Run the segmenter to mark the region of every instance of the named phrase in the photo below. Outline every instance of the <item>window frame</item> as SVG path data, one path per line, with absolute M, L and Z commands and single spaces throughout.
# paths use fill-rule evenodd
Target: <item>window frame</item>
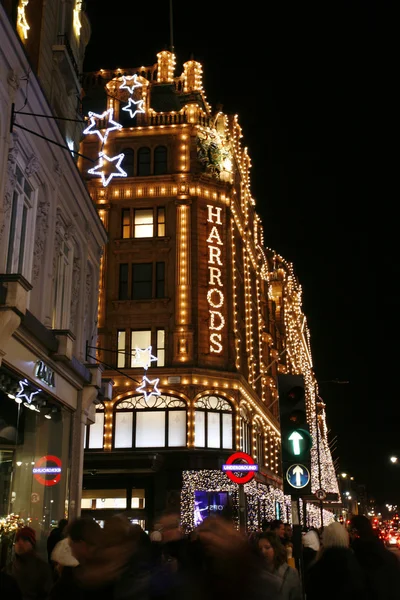
M 177 397 L 166 394 L 161 396 L 163 400 L 167 399 L 171 403 L 175 401 L 183 402 L 186 406 L 172 407 L 155 407 L 150 406 L 147 408 L 142 407 L 138 408 L 135 406 L 118 409 L 118 405 L 124 402 L 134 401 L 137 405 L 142 398 L 144 402 L 144 396 L 138 395 L 123 399 L 116 403 L 113 408 L 112 444 L 112 450 L 116 451 L 120 450 L 125 451 L 129 449 L 134 450 L 144 450 L 154 448 L 187 448 L 188 422 L 188 406 L 185 401 Z M 165 442 L 164 446 L 136 446 L 137 436 L 137 413 L 155 412 L 156 411 L 163 412 L 165 416 L 164 421 L 164 438 Z M 131 446 L 123 447 L 115 447 L 116 435 L 116 413 L 133 413 L 132 419 Z M 185 412 L 185 442 L 183 446 L 169 446 L 169 415 L 174 412 Z
M 201 448 L 213 450 L 234 450 L 234 430 L 235 426 L 234 419 L 234 411 L 231 404 L 224 396 L 220 396 L 217 394 L 208 394 L 210 395 L 203 396 L 197 399 L 194 406 L 195 418 L 194 444 L 196 448 Z M 208 445 L 208 413 L 219 414 L 219 433 L 220 443 L 219 447 L 211 446 Z M 197 412 L 204 414 L 204 446 L 200 446 L 196 445 L 196 416 Z M 229 405 L 230 409 L 222 410 L 204 407 L 198 407 L 196 406 L 198 402 L 207 400 L 211 397 L 218 398 L 220 402 L 225 402 Z M 224 447 L 224 430 L 223 415 L 225 414 L 230 415 L 232 420 L 231 446 L 228 448 Z
M 31 275 L 33 256 L 33 247 L 35 236 L 35 221 L 37 202 L 38 188 L 35 187 L 29 177 L 25 175 L 22 167 L 16 162 L 15 171 L 15 185 L 12 193 L 10 217 L 8 231 L 9 234 L 5 249 L 6 255 L 5 267 L 6 273 L 23 275 L 29 282 Z M 28 196 L 26 188 L 28 185 L 30 192 Z
M 116 346 L 117 350 L 115 364 L 120 369 L 142 369 L 142 366 L 132 366 L 133 354 L 134 348 L 132 342 L 132 335 L 136 332 L 150 332 L 150 346 L 156 351 L 152 353 L 158 357 L 158 352 L 159 348 L 157 345 L 157 337 L 159 332 L 164 332 L 164 347 L 159 349 L 165 354 L 163 364 L 158 364 L 158 360 L 151 363 L 151 368 L 166 366 L 167 344 L 167 327 L 156 327 L 154 328 L 132 329 L 133 328 L 121 329 L 117 329 Z M 119 347 L 118 343 L 119 335 L 125 332 L 125 346 L 124 363 L 125 364 L 118 366 L 118 359 L 119 355 L 118 351 Z

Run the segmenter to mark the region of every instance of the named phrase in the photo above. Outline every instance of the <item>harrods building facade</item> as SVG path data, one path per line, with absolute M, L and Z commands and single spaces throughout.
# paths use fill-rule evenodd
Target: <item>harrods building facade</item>
M 301 308 L 301 291 L 290 264 L 265 246 L 262 224 L 250 191 L 250 157 L 241 142 L 242 134 L 237 117 L 211 110 L 202 87 L 202 66 L 193 59 L 185 63 L 181 75 L 175 75 L 175 54 L 163 50 L 153 66 L 86 74 L 83 82 L 88 123 L 80 150 L 79 166 L 109 237 L 102 260 L 99 291 L 97 348 L 88 345 L 88 357 L 95 357 L 104 368 L 103 380 L 108 386 L 110 399 L 97 405 L 95 424 L 86 427 L 82 511 L 100 520 L 115 512 L 124 511 L 147 530 L 165 507 L 177 507 L 187 530 L 195 526 L 200 505 L 204 515 L 230 504 L 234 514 L 238 507 L 238 487 L 220 470 L 223 463 L 236 449 L 251 454 L 260 467 L 255 479 L 246 486 L 248 528 L 258 528 L 261 518 L 288 517 L 282 486 L 276 378 L 279 371 L 303 373 L 308 383 L 313 378 L 308 329 Z

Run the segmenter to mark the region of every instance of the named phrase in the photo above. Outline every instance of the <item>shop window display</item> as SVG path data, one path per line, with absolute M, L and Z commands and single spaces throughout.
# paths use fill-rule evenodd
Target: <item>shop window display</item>
M 69 453 L 71 421 L 71 412 L 45 398 L 43 394 L 38 394 L 29 401 L 29 394 L 25 402 L 0 390 L 0 518 L 4 524 L 12 518 L 34 528 L 36 532 L 38 552 L 46 556 L 46 542 L 49 532 L 68 512 Z

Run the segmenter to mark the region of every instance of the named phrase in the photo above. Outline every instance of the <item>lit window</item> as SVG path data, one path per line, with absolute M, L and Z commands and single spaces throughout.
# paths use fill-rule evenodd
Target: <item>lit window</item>
M 165 208 L 163 207 L 158 207 L 157 210 L 157 237 L 164 237 L 165 235 Z
M 156 363 L 155 362 L 156 366 L 161 367 L 165 366 L 165 330 L 163 329 L 158 329 L 156 333 L 157 344 L 156 345 L 156 355 L 158 359 Z
M 134 238 L 140 238 L 153 237 L 153 209 L 136 209 L 134 212 Z
M 125 349 L 126 342 L 126 334 L 125 330 L 120 330 L 117 334 L 117 367 L 120 368 L 124 368 L 125 366 L 126 347 Z
M 85 442 L 85 447 L 88 449 L 103 449 L 104 433 L 104 405 L 98 405 L 95 415 L 95 423 L 86 426 Z
M 135 355 L 135 348 L 145 349 L 151 346 L 151 330 L 138 330 L 134 331 L 131 331 L 131 367 L 143 366 L 138 364 Z
M 122 401 L 114 407 L 115 422 L 114 443 L 114 448 L 130 448 L 185 447 L 187 432 L 187 414 L 185 401 L 169 396 L 150 397 L 146 402 L 145 396 L 137 396 Z
M 123 209 L 122 212 L 121 226 L 122 228 L 122 237 L 123 239 L 127 239 L 131 237 L 130 226 L 130 209 Z
M 231 405 L 222 397 L 209 395 L 199 399 L 195 405 L 195 446 L 202 447 L 228 449 L 233 448 L 233 418 Z

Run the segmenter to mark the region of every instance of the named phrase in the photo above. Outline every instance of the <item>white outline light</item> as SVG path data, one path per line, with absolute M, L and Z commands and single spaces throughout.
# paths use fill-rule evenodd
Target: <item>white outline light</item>
M 20 380 L 19 382 L 20 388 L 17 393 L 15 397 L 15 399 L 21 399 L 25 398 L 27 403 L 30 405 L 32 401 L 33 396 L 40 393 L 39 391 L 35 391 L 29 394 L 26 393 L 24 389 L 26 387 L 29 385 L 27 381 L 24 381 Z
M 128 99 L 128 104 L 124 107 L 121 110 L 129 112 L 132 119 L 134 118 L 137 113 L 145 113 L 145 109 L 143 107 L 144 99 L 136 101 L 131 98 Z M 132 104 L 137 105 L 139 106 L 134 111 L 131 107 Z
M 132 367 L 143 367 L 146 371 L 150 366 L 152 362 L 158 361 L 158 358 L 152 354 L 152 346 L 148 346 L 147 348 L 143 349 L 136 347 L 135 350 L 135 354 L 134 363 L 141 363 L 139 364 L 133 364 Z M 146 361 L 140 362 L 143 359 L 141 355 L 145 355 Z
M 101 142 L 105 143 L 107 139 L 108 135 L 111 131 L 118 130 L 122 129 L 122 125 L 113 120 L 113 115 L 114 109 L 110 108 L 104 112 L 100 115 L 91 111 L 87 112 L 91 122 L 89 126 L 83 131 L 83 134 L 97 134 Z M 112 124 L 114 126 L 105 128 L 105 132 L 104 137 L 99 129 L 92 129 L 96 124 L 96 120 L 100 120 L 104 119 L 108 114 L 108 125 Z
M 120 86 L 119 89 L 127 89 L 132 95 L 134 89 L 143 86 L 143 84 L 137 81 L 137 74 L 135 74 L 131 76 L 122 76 L 124 81 L 123 82 Z M 128 80 L 130 81 L 134 80 L 134 85 L 130 86 L 126 84 Z
M 138 392 L 142 392 L 146 401 L 152 396 L 159 396 L 162 394 L 161 393 L 157 387 L 157 385 L 159 382 L 159 378 L 153 379 L 154 380 L 150 380 L 145 376 L 143 376 L 142 383 L 136 390 Z M 146 389 L 148 385 L 153 385 L 153 390 L 149 394 L 146 390 Z
M 104 152 L 99 152 L 99 164 L 92 168 L 88 170 L 88 173 L 95 175 L 101 176 L 103 185 L 106 188 L 113 177 L 126 177 L 127 173 L 120 167 L 120 165 L 125 155 L 122 153 L 111 158 L 107 156 Z M 103 170 L 100 173 L 98 170 L 103 168 L 105 163 L 104 159 L 110 163 L 116 161 L 116 167 L 118 171 L 113 172 L 106 177 Z

